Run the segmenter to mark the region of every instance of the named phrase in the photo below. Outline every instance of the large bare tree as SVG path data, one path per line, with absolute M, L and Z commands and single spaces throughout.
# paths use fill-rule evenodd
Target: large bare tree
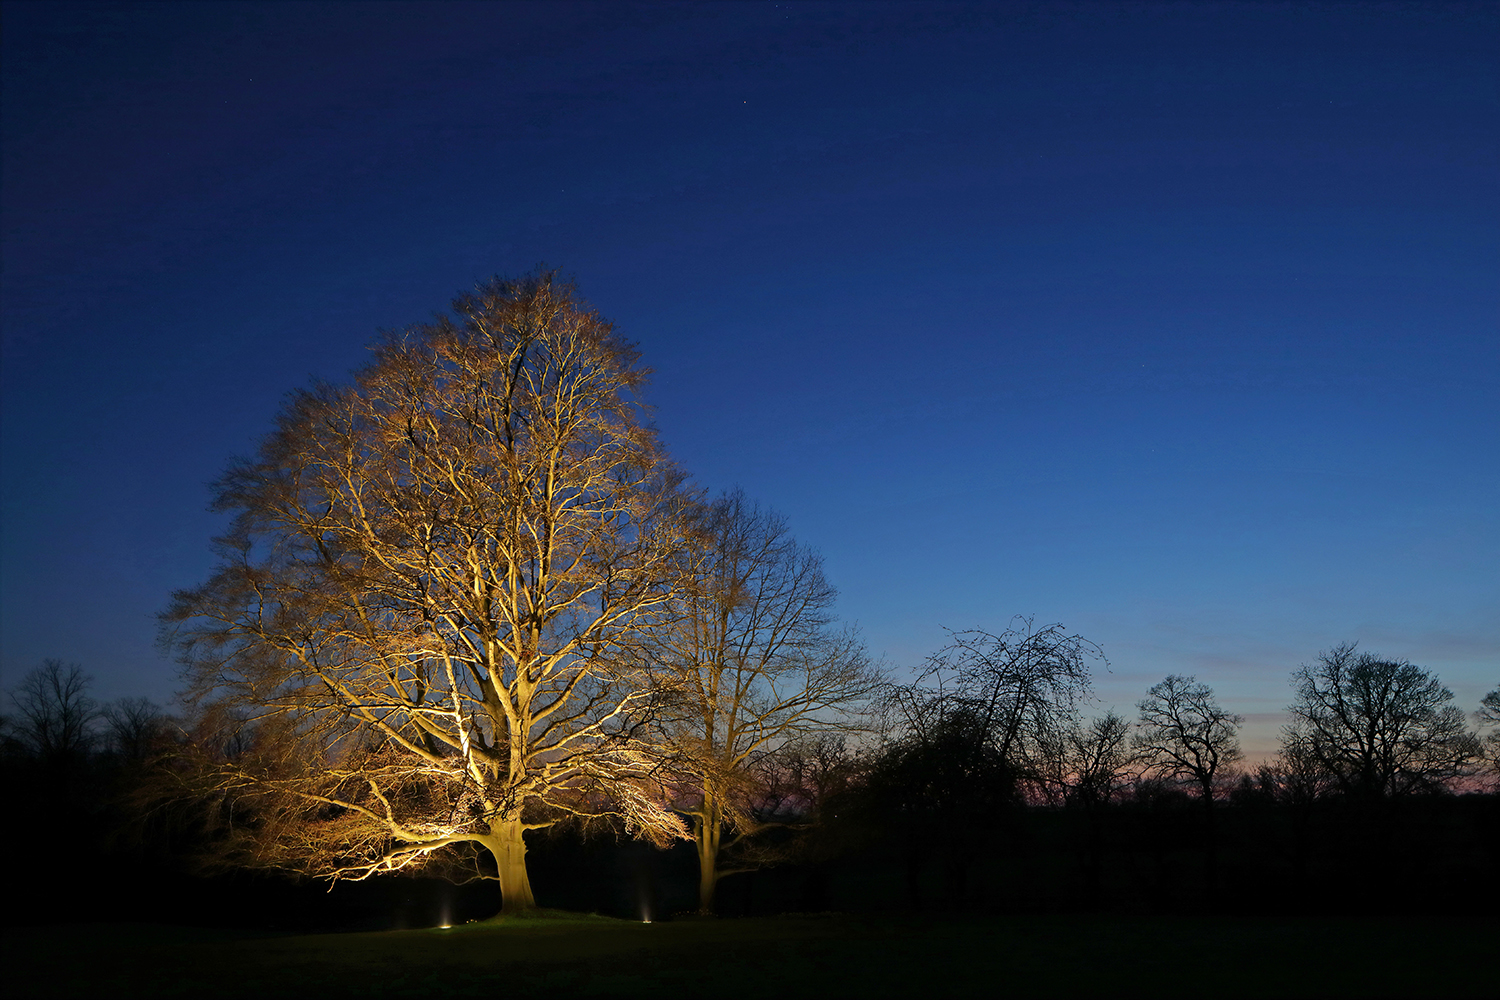
M 1441 789 L 1451 780 L 1471 772 L 1483 753 L 1479 739 L 1466 728 L 1464 712 L 1452 703 L 1453 695 L 1436 676 L 1413 664 L 1357 652 L 1355 643 L 1345 643 L 1322 654 L 1315 664 L 1301 666 L 1292 676 L 1297 699 L 1288 709 L 1292 720 L 1283 732 L 1283 755 L 1316 766 L 1341 793 L 1358 799 L 1376 799 Z
M 674 627 L 668 631 L 664 660 L 680 676 L 680 700 L 668 726 L 670 744 L 677 750 L 688 801 L 681 806 L 691 822 L 700 866 L 700 912 L 712 913 L 719 879 L 755 867 L 769 856 L 750 839 L 776 824 L 786 796 L 772 793 L 795 767 L 785 756 L 820 738 L 855 725 L 855 710 L 883 679 L 852 630 L 834 628 L 832 609 L 837 593 L 824 576 L 821 557 L 794 540 L 783 518 L 733 491 L 707 509 L 697 545 L 689 554 Z
M 639 735 L 660 692 L 649 684 L 640 640 L 671 604 L 692 500 L 647 423 L 638 398 L 646 374 L 635 351 L 566 284 L 545 272 L 516 281 L 495 280 L 456 300 L 452 316 L 387 338 L 348 387 L 322 384 L 294 394 L 255 457 L 235 464 L 218 485 L 217 508 L 235 514 L 232 530 L 218 543 L 222 561 L 209 582 L 178 594 L 164 618 L 187 667 L 189 692 L 210 730 L 248 719 L 252 735 L 212 768 L 217 789 L 254 808 L 241 856 L 251 863 L 289 867 L 332 878 L 355 878 L 422 865 L 451 849 L 493 862 L 507 913 L 534 908 L 523 834 L 571 815 L 618 814 L 630 828 L 659 840 L 687 834 L 659 793 L 657 748 Z

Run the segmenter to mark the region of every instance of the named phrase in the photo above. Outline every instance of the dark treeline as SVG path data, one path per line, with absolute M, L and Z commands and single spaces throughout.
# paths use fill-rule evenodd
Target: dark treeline
M 1081 718 L 1076 700 L 1086 692 L 1088 643 L 1055 627 L 1038 630 L 1025 623 L 1001 636 L 963 633 L 916 685 L 886 690 L 886 733 L 859 751 L 842 736 L 804 742 L 781 756 L 785 793 L 765 802 L 762 865 L 724 879 L 717 910 L 726 917 L 799 911 L 987 913 L 1065 912 L 1486 914 L 1500 866 L 1500 796 L 1494 792 L 1494 735 L 1461 746 L 1477 753 L 1463 777 L 1422 782 L 1412 773 L 1383 787 L 1361 786 L 1308 758 L 1306 722 L 1288 725 L 1281 756 L 1256 768 L 1223 768 L 1208 785 L 1161 764 L 1143 730 L 1172 684 L 1159 685 L 1140 703 L 1141 719 Z M 36 860 L 12 869 L 17 882 L 43 871 L 46 891 L 12 891 L 6 922 L 138 920 L 293 930 L 417 927 L 488 917 L 501 903 L 497 885 L 392 875 L 336 884 L 203 863 L 222 834 L 205 803 L 160 796 L 161 776 L 184 737 L 174 721 L 142 700 L 96 705 L 80 670 L 49 661 L 14 690 L 5 720 L 3 775 L 11 795 L 4 840 L 11 857 Z M 531 868 L 539 905 L 637 919 L 680 918 L 697 910 L 698 857 L 691 841 L 661 849 L 608 828 L 548 830 L 531 843 Z M 1356 663 L 1352 647 L 1339 647 L 1316 665 Z
M 211 863 L 214 836 L 207 802 L 165 794 L 164 775 L 170 775 L 185 738 L 180 722 L 144 698 L 100 703 L 90 695 L 91 678 L 78 666 L 50 659 L 10 690 L 0 724 L 0 778 L 6 791 L 6 822 L 0 825 L 0 843 L 12 859 L 4 918 L 7 925 L 87 921 L 136 921 L 283 929 L 384 928 L 421 925 L 491 914 L 499 902 L 455 893 L 452 886 L 433 880 L 399 879 L 342 884 L 332 893 L 327 884 L 260 871 L 232 870 Z
M 1483 889 L 1500 871 L 1500 798 L 1495 793 L 1497 736 L 1480 740 L 1439 680 L 1417 666 L 1339 646 L 1293 673 L 1293 698 L 1279 756 L 1253 769 L 1242 768 L 1237 733 L 1241 719 L 1217 705 L 1211 688 L 1189 677 L 1170 676 L 1146 693 L 1132 722 L 1110 712 L 1089 720 L 1078 710 L 1089 691 L 1085 661 L 1099 651 L 1079 637 L 1021 620 L 1002 635 L 958 633 L 917 684 L 894 690 L 888 702 L 900 713 L 893 731 L 824 804 L 814 842 L 823 841 L 826 861 L 808 866 L 832 907 L 1015 911 L 1108 910 L 1159 912 L 1476 912 L 1491 903 Z M 1492 727 L 1498 694 L 1490 694 L 1480 715 L 1481 726 Z

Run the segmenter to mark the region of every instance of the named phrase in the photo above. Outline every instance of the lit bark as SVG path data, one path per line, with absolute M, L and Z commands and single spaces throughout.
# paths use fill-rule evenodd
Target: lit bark
M 716 892 L 719 877 L 718 860 L 723 829 L 723 814 L 712 794 L 705 794 L 703 804 L 693 818 L 694 834 L 700 873 L 699 888 L 699 912 L 704 915 L 713 915 Z
M 718 881 L 776 859 L 754 836 L 770 827 L 785 824 L 791 810 L 805 811 L 811 803 L 768 796 L 767 774 L 776 768 L 778 755 L 818 734 L 851 730 L 856 724 L 855 710 L 882 680 L 853 632 L 832 629 L 832 607 L 837 593 L 823 575 L 821 558 L 794 541 L 781 517 L 750 502 L 737 492 L 725 495 L 707 510 L 673 605 L 674 621 L 657 653 L 671 670 L 677 709 L 666 722 L 666 738 L 676 752 L 685 802 L 682 808 L 692 823 L 700 870 L 700 912 L 711 915 Z
M 244 860 L 346 879 L 429 864 L 463 844 L 494 855 L 507 913 L 535 906 L 525 867 L 524 831 L 569 817 L 616 813 L 629 828 L 658 840 L 688 835 L 655 783 L 659 749 L 636 735 L 663 695 L 645 668 L 644 639 L 670 608 L 692 501 L 635 402 L 645 377 L 633 350 L 567 288 L 544 275 L 518 282 L 494 282 L 455 302 L 455 317 L 390 338 L 349 388 L 322 386 L 295 396 L 256 459 L 236 465 L 220 484 L 220 507 L 238 514 L 232 533 L 220 542 L 226 559 L 207 585 L 180 594 L 167 617 L 189 668 L 207 732 L 223 732 L 227 720 L 254 720 L 238 752 L 213 760 L 216 785 L 257 811 L 254 840 L 239 845 Z
M 523 837 L 524 829 L 518 818 L 494 823 L 491 835 L 482 842 L 495 860 L 502 897 L 502 912 L 506 915 L 520 913 L 534 909 L 536 905 L 529 878 L 526 862 L 526 848 Z

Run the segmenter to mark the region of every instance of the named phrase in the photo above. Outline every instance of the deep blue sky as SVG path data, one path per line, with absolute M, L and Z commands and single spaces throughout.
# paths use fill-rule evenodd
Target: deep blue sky
M 1345 639 L 1435 669 L 1469 710 L 1500 681 L 1500 9 L 1488 4 L 405 4 L 89 5 L 3 5 L 3 685 L 50 655 L 85 665 L 103 696 L 171 696 L 175 669 L 154 646 L 156 611 L 211 570 L 209 484 L 231 456 L 251 451 L 289 389 L 358 367 L 376 331 L 423 320 L 480 279 L 555 264 L 645 352 L 659 427 L 676 457 L 710 490 L 740 484 L 824 553 L 845 614 L 894 666 L 912 666 L 945 642 L 942 627 L 1002 629 L 1014 613 L 1065 623 L 1106 648 L 1099 705 L 1125 711 L 1168 672 L 1195 673 L 1249 719 L 1249 750 L 1271 748 L 1291 669 Z

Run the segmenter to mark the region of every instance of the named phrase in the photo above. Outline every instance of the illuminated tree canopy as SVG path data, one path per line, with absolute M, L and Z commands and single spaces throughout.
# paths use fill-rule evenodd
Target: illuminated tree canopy
M 219 754 L 211 769 L 215 789 L 251 806 L 256 821 L 228 841 L 247 861 L 354 879 L 429 863 L 450 847 L 493 855 L 506 911 L 532 908 L 523 834 L 571 816 L 619 815 L 629 829 L 660 841 L 687 835 L 680 818 L 661 804 L 659 747 L 639 736 L 662 691 L 648 683 L 641 636 L 669 610 L 693 500 L 647 424 L 637 396 L 646 375 L 634 350 L 565 284 L 544 273 L 516 281 L 494 281 L 455 301 L 452 316 L 387 338 L 348 387 L 320 384 L 294 395 L 255 457 L 235 464 L 218 485 L 217 507 L 236 515 L 232 530 L 218 542 L 222 562 L 208 583 L 179 593 L 165 618 L 209 732 L 251 720 L 238 754 Z

